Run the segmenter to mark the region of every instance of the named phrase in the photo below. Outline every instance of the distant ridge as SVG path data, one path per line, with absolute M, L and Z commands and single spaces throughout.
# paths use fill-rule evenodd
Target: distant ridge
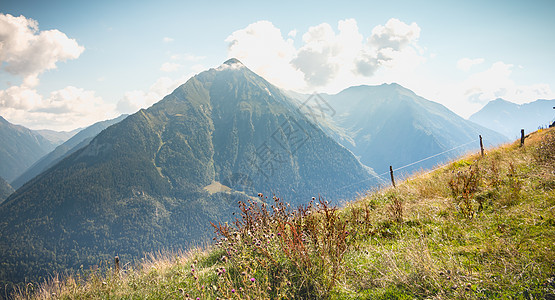
M 40 134 L 34 131 L 19 125 L 12 124 L 0 116 L 0 176 L 10 183 L 13 180 L 44 155 L 51 151 L 55 148 L 55 144 L 45 138 Z
M 388 173 L 390 165 L 395 169 L 402 168 L 401 173 L 410 174 L 416 170 L 432 168 L 470 150 L 479 149 L 478 136 L 482 135 L 486 147 L 506 142 L 507 138 L 496 132 L 463 119 L 442 105 L 418 96 L 412 91 L 396 83 L 373 86 L 362 85 L 350 87 L 334 95 L 320 94 L 322 104 L 316 104 L 318 98 L 296 94 L 298 101 L 312 101 L 314 105 L 327 106 L 330 112 L 326 118 L 318 122 L 327 133 L 356 155 L 362 163 L 373 168 L 378 173 Z
M 470 116 L 469 120 L 488 128 L 496 131 L 512 139 L 520 136 L 520 130 L 524 129 L 526 133 L 535 131 L 542 126 L 546 127 L 555 120 L 555 100 L 544 100 L 542 99 L 520 105 L 498 98 L 487 103 L 481 110 Z
M 84 147 L 99 133 L 106 128 L 114 124 L 119 122 L 128 116 L 126 114 L 114 119 L 98 122 L 80 131 L 68 140 L 54 149 L 54 150 L 43 157 L 26 170 L 26 171 L 12 182 L 12 187 L 16 189 L 20 187 L 27 182 L 47 169 L 71 154 Z

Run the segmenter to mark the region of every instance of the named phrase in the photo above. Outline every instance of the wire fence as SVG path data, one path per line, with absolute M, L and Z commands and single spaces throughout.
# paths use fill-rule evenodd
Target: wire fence
M 436 157 L 453 151 L 462 148 L 471 144 L 479 141 L 479 139 L 475 139 L 468 142 L 446 150 L 419 160 L 394 169 L 391 171 L 395 172 L 423 162 Z M 371 173 L 372 177 L 347 185 L 343 186 L 330 192 L 336 192 L 341 190 L 347 188 L 359 185 L 372 180 L 377 179 L 383 184 L 387 183 L 387 179 L 382 178 L 390 173 L 390 171 L 385 172 L 377 175 L 372 174 Z M 436 170 L 445 167 L 440 165 L 440 167 L 434 168 L 423 174 L 427 174 Z

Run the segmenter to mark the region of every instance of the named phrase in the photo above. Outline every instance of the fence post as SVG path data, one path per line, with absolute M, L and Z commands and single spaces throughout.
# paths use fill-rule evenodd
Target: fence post
M 484 154 L 484 151 L 482 137 L 483 136 L 479 135 L 480 147 L 481 151 L 481 155 L 483 158 Z
M 391 181 L 394 188 L 396 187 L 394 177 L 392 166 L 390 166 L 390 171 Z
M 120 270 L 120 263 L 119 256 L 116 255 L 114 260 L 115 262 L 115 272 L 116 276 L 119 276 Z
M 521 129 L 521 141 L 520 146 L 522 147 L 524 144 L 525 135 L 524 134 L 524 129 Z

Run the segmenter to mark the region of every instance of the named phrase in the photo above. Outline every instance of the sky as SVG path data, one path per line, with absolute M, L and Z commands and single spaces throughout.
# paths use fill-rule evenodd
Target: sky
M 71 130 L 148 107 L 199 72 L 219 66 L 228 58 L 235 57 L 252 70 L 280 88 L 309 94 L 315 92 L 336 93 L 350 86 L 368 84 L 398 83 L 427 99 L 441 103 L 464 118 L 479 110 L 489 101 L 500 98 L 517 103 L 525 103 L 540 99 L 555 99 L 555 1 L 336 1 L 274 1 L 270 4 L 259 1 L 49 1 L 1 0 L 0 5 L 0 115 L 10 122 L 34 129 Z

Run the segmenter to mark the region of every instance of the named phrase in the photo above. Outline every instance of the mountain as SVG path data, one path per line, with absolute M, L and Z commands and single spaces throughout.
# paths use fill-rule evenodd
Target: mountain
M 33 130 L 37 133 L 38 133 L 48 140 L 53 144 L 57 146 L 63 143 L 72 137 L 82 129 L 77 129 L 70 131 L 57 131 L 45 129 L 42 130 Z
M 14 190 L 7 181 L 5 181 L 1 176 L 0 179 L 0 203 L 1 203 L 10 195 L 14 192 Z
M 17 189 L 27 182 L 47 169 L 51 167 L 66 157 L 89 144 L 92 139 L 103 130 L 108 127 L 122 120 L 129 115 L 122 115 L 119 117 L 114 119 L 98 122 L 80 131 L 62 144 L 57 147 L 51 152 L 40 159 L 30 167 L 21 175 L 14 180 L 11 184 L 13 188 Z
M 311 111 L 326 111 L 315 115 L 324 129 L 341 144 L 353 152 L 363 164 L 371 167 L 381 174 L 388 173 L 390 166 L 405 174 L 410 174 L 416 170 L 430 168 L 468 151 L 479 149 L 479 135 L 482 135 L 485 147 L 506 142 L 506 138 L 495 132 L 463 119 L 442 105 L 420 97 L 410 90 L 394 83 L 375 86 L 361 86 L 351 87 L 333 95 L 323 94 L 307 97 L 303 104 Z
M 0 116 L 0 177 L 4 178 L 6 181 L 10 182 L 25 171 L 30 166 L 43 156 L 55 148 L 55 144 L 48 140 L 38 133 L 22 126 L 16 125 L 10 123 Z
M 535 131 L 540 127 L 546 127 L 554 121 L 555 115 L 555 100 L 538 100 L 524 104 L 517 104 L 501 99 L 497 99 L 487 103 L 481 110 L 470 116 L 469 120 L 488 128 L 496 131 L 512 139 L 520 137 L 520 132 L 522 128 L 527 133 Z
M 0 206 L 0 255 L 3 259 L 0 275 L 1 286 L 8 282 L 20 282 L 27 278 L 36 279 L 55 271 L 84 269 L 110 259 L 117 254 L 123 262 L 139 258 L 145 253 L 165 249 L 180 249 L 202 241 L 214 232 L 209 222 L 231 221 L 233 212 L 238 211 L 237 201 L 273 201 L 255 197 L 260 192 L 271 199 L 273 193 L 295 206 L 309 202 L 311 197 L 321 195 L 328 200 L 349 199 L 377 184 L 371 170 L 365 167 L 345 148 L 328 136 L 299 111 L 293 100 L 284 95 L 280 90 L 252 72 L 234 58 L 218 67 L 198 74 L 148 109 L 143 109 L 102 131 L 88 145 L 65 158 L 20 188 Z

